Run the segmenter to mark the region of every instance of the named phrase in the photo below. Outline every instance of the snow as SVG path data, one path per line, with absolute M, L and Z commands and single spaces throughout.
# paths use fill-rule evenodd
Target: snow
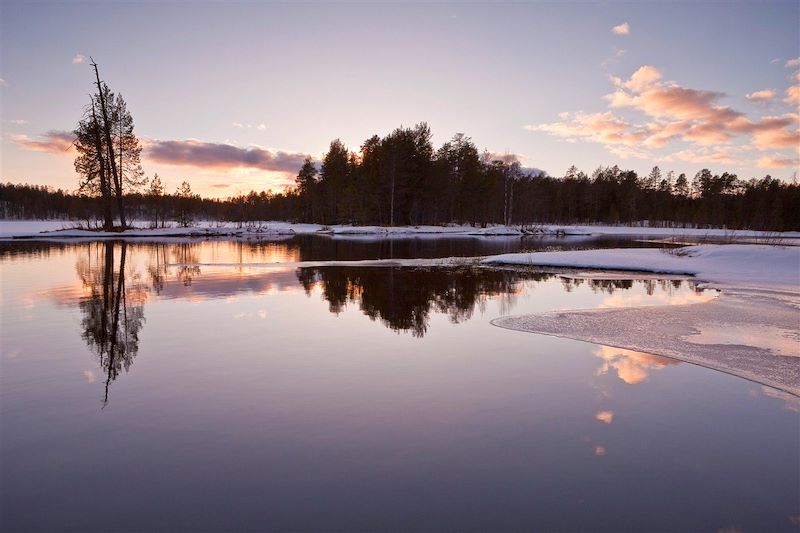
M 669 250 L 649 248 L 635 249 L 612 249 L 504 254 L 485 258 L 481 263 L 489 265 L 514 265 L 611 270 L 640 271 L 693 276 L 710 287 L 783 291 L 793 293 L 800 293 L 800 248 L 793 246 L 789 247 L 745 244 L 724 245 L 698 245 Z
M 170 228 L 148 229 L 146 221 L 133 222 L 137 228 L 123 232 L 90 231 L 74 229 L 80 222 L 64 220 L 2 220 L 0 224 L 0 239 L 49 237 L 56 238 L 104 238 L 184 236 L 232 237 L 258 235 L 326 234 L 336 236 L 361 236 L 390 237 L 411 235 L 466 236 L 523 236 L 527 234 L 546 235 L 600 235 L 639 236 L 645 238 L 667 238 L 678 241 L 682 238 L 735 240 L 740 239 L 785 240 L 800 239 L 800 232 L 783 232 L 734 231 L 722 229 L 671 228 L 653 228 L 644 226 L 572 225 L 537 225 L 523 229 L 519 226 L 491 225 L 484 228 L 467 225 L 425 226 L 367 226 L 306 224 L 281 221 L 264 221 L 247 224 L 240 229 L 236 223 L 203 221 L 190 228 L 174 227 Z

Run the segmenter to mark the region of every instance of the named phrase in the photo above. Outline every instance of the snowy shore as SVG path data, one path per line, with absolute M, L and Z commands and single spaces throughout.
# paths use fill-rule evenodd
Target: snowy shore
M 399 237 L 406 236 L 479 236 L 578 235 L 639 236 L 644 238 L 680 240 L 684 238 L 736 240 L 740 239 L 800 241 L 800 232 L 786 232 L 780 233 L 743 230 L 684 228 L 664 228 L 640 226 L 572 225 L 561 225 L 549 224 L 523 227 L 517 226 L 491 225 L 485 228 L 462 225 L 434 226 L 367 226 L 306 224 L 277 221 L 267 221 L 244 224 L 241 228 L 235 223 L 200 222 L 190 227 L 175 227 L 150 229 L 145 222 L 135 223 L 136 228 L 120 232 L 77 229 L 78 222 L 57 220 L 1 220 L 0 225 L 0 239 L 24 239 L 149 238 L 225 238 L 283 236 L 307 234 L 318 234 L 344 237 L 349 236 Z
M 482 264 L 574 268 L 620 271 L 642 271 L 665 274 L 688 275 L 710 287 L 721 288 L 766 290 L 794 293 L 800 292 L 800 248 L 765 245 L 732 244 L 728 245 L 698 245 L 669 250 L 650 248 L 589 250 L 505 254 L 484 258 Z

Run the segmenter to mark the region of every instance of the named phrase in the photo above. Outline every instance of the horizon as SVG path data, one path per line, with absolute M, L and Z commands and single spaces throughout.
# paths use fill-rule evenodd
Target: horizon
M 3 1 L 2 6 L 2 73 L 0 77 L 3 182 L 27 183 L 74 190 L 78 182 L 66 133 L 76 126 L 93 85 L 88 57 L 94 57 L 111 89 L 125 96 L 144 149 L 141 162 L 148 178 L 157 173 L 172 191 L 185 179 L 202 196 L 223 198 L 254 190 L 279 190 L 292 184 L 306 154 L 318 161 L 332 139 L 340 138 L 353 152 L 372 134 L 385 135 L 398 126 L 428 122 L 436 148 L 459 132 L 471 137 L 479 149 L 516 155 L 521 164 L 561 177 L 572 164 L 589 174 L 597 167 L 618 165 L 645 175 L 654 166 L 692 176 L 700 169 L 735 172 L 742 180 L 767 175 L 789 181 L 798 167 L 800 83 L 800 3 L 788 2 L 682 5 L 616 3 L 467 5 L 237 4 L 235 11 L 219 4 L 171 4 L 30 3 Z M 100 25 L 100 21 L 126 20 L 125 25 Z

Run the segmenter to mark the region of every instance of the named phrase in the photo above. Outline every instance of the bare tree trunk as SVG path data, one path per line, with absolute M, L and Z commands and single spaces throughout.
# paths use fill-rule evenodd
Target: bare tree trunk
M 117 168 L 108 115 L 102 84 L 99 77 L 98 66 L 90 56 L 96 76 L 96 83 L 99 95 L 103 120 L 103 126 L 108 152 L 108 157 L 112 171 L 119 213 L 121 227 L 124 229 L 126 226 L 123 195 L 122 180 Z
M 394 206 L 395 190 L 396 168 L 397 162 L 396 149 L 396 145 L 393 149 L 391 176 L 390 206 L 390 227 L 394 227 Z
M 105 231 L 113 229 L 113 218 L 111 208 L 111 192 L 105 165 L 105 159 L 102 148 L 102 141 L 100 137 L 99 125 L 95 111 L 95 106 L 93 101 L 92 106 L 93 127 L 95 135 L 95 147 L 100 167 L 99 169 L 101 194 L 103 199 L 104 221 L 103 227 Z

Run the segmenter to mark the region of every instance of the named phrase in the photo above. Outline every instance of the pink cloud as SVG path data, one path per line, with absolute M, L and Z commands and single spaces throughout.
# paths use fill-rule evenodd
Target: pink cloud
M 41 135 L 39 139 L 33 139 L 23 134 L 11 135 L 11 141 L 26 150 L 69 155 L 67 152 L 71 150 L 75 138 L 73 132 L 55 130 L 51 130 Z
M 800 85 L 795 85 L 790 87 L 786 90 L 785 95 L 784 101 L 788 104 L 797 106 L 800 105 Z
M 636 70 L 627 80 L 611 77 L 615 90 L 605 97 L 611 109 L 624 109 L 638 111 L 651 120 L 640 125 L 608 112 L 602 113 L 561 113 L 559 122 L 527 126 L 531 131 L 541 131 L 573 142 L 579 140 L 594 142 L 605 145 L 607 149 L 619 157 L 647 158 L 649 154 L 641 148 L 662 148 L 673 141 L 684 141 L 696 147 L 679 151 L 668 157 L 695 162 L 734 164 L 746 164 L 724 148 L 737 136 L 750 136 L 753 145 L 760 150 L 793 148 L 800 145 L 800 120 L 795 112 L 780 116 L 767 116 L 753 121 L 741 112 L 719 102 L 726 96 L 721 92 L 684 87 L 672 81 L 664 81 L 662 73 L 654 66 L 646 65 Z M 763 102 L 776 98 L 775 90 L 765 89 L 747 95 L 748 100 Z M 792 86 L 786 92 L 785 102 L 800 104 L 800 86 Z
M 768 89 L 757 91 L 745 95 L 745 98 L 750 101 L 757 102 L 767 102 L 771 101 L 775 98 L 776 94 L 774 90 Z
M 581 138 L 604 144 L 613 144 L 632 145 L 637 144 L 645 140 L 647 136 L 647 132 L 632 130 L 629 123 L 615 116 L 610 112 L 589 114 L 579 112 L 572 114 L 568 113 L 560 115 L 565 121 L 546 124 L 525 126 L 532 131 L 542 131 L 562 138 Z
M 797 167 L 800 166 L 800 160 L 796 157 L 785 157 L 779 155 L 775 156 L 765 156 L 760 158 L 757 163 L 757 168 L 767 168 L 772 169 Z
M 295 173 L 302 165 L 307 154 L 280 151 L 257 147 L 240 147 L 228 144 L 206 142 L 192 139 L 163 141 L 159 140 L 149 140 L 145 146 L 145 155 L 149 161 L 167 165 L 193 167 L 207 169 L 254 169 L 286 173 Z

